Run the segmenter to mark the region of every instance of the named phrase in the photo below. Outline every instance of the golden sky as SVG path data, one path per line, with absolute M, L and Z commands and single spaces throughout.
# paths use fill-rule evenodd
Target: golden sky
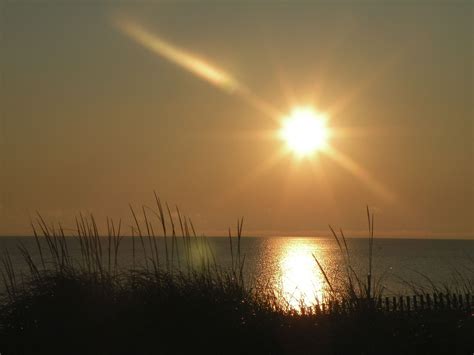
M 372 206 L 376 214 L 376 231 L 387 236 L 474 237 L 473 116 L 473 7 L 471 1 L 432 2 L 292 2 L 285 3 L 217 2 L 165 3 L 114 6 L 106 2 L 79 4 L 52 2 L 2 2 L 0 25 L 0 124 L 1 134 L 0 235 L 30 234 L 29 217 L 39 210 L 45 217 L 71 224 L 78 211 L 94 213 L 98 217 L 129 218 L 128 203 L 152 205 L 154 189 L 165 201 L 179 205 L 203 234 L 220 234 L 242 214 L 246 219 L 246 235 L 318 235 L 327 231 L 327 224 L 339 225 L 356 236 L 366 229 L 365 205 Z M 283 119 L 297 107 L 310 107 L 327 115 L 327 124 L 334 133 L 330 140 L 332 150 L 303 159 L 282 152 L 283 143 L 277 136 Z

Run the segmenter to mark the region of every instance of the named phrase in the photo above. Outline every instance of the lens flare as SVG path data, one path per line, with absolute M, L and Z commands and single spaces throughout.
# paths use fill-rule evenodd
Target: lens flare
M 149 31 L 139 24 L 129 19 L 116 17 L 114 21 L 115 26 L 128 36 L 136 41 L 151 51 L 157 54 L 183 68 L 214 85 L 219 87 L 227 91 L 232 91 L 236 89 L 238 84 L 231 76 L 218 68 L 192 54 L 185 51 L 167 42 Z

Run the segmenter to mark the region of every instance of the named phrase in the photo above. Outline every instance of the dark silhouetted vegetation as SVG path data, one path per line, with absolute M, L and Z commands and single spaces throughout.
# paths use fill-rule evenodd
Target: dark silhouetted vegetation
M 342 230 L 340 237 L 331 229 L 340 249 L 345 256 L 343 288 L 334 286 L 317 259 L 316 263 L 325 277 L 327 286 L 325 299 L 319 304 L 295 309 L 284 305 L 270 287 L 244 279 L 245 256 L 239 248 L 244 220 L 238 220 L 236 237 L 229 232 L 229 249 L 232 260 L 231 268 L 223 268 L 218 265 L 206 239 L 196 235 L 191 221 L 177 210 L 173 213 L 156 198 L 156 210 L 144 206 L 139 216 L 131 207 L 134 224 L 130 231 L 133 237 L 133 265 L 125 269 L 120 267 L 117 259 L 122 236 L 122 224 L 107 220 L 107 236 L 101 237 L 93 216 L 77 218 L 75 236 L 67 236 L 60 225 L 52 226 L 39 216 L 33 225 L 40 260 L 35 260 L 24 246 L 19 247 L 29 269 L 28 276 L 18 274 L 7 251 L 4 256 L 2 273 L 5 292 L 0 304 L 0 351 L 1 355 L 20 354 L 177 354 L 199 353 L 222 354 L 472 354 L 474 347 L 474 319 L 471 308 L 472 301 L 468 287 L 460 297 L 440 297 L 438 289 L 429 297 L 419 294 L 414 297 L 393 300 L 384 297 L 380 281 L 372 278 L 372 261 L 369 262 L 367 278 L 358 275 L 351 266 L 349 250 Z M 151 215 L 159 221 L 165 246 L 165 257 L 161 259 Z M 370 260 L 373 240 L 373 217 L 368 211 Z M 69 250 L 72 240 L 79 244 L 81 258 L 73 258 Z M 146 258 L 138 260 L 135 256 L 136 249 Z

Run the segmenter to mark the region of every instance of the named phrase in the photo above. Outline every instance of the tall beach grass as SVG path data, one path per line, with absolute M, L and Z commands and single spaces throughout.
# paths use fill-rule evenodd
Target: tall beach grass
M 122 221 L 106 220 L 106 232 L 103 236 L 93 215 L 79 215 L 75 221 L 75 231 L 68 235 L 60 223 L 52 224 L 38 214 L 32 224 L 38 258 L 22 244 L 18 247 L 29 273 L 18 273 L 7 250 L 3 256 L 1 273 L 5 292 L 0 303 L 0 354 L 156 354 L 201 352 L 216 353 L 294 354 L 299 353 L 341 354 L 422 353 L 470 353 L 473 349 L 473 318 L 467 307 L 435 308 L 421 307 L 410 312 L 402 310 L 388 312 L 383 295 L 383 277 L 375 280 L 373 273 L 374 216 L 367 207 L 368 227 L 368 249 L 367 274 L 361 275 L 355 271 L 345 235 L 329 227 L 343 258 L 340 275 L 329 275 L 315 255 L 315 272 L 321 272 L 326 283 L 324 297 L 318 304 L 293 307 L 282 301 L 282 295 L 268 284 L 245 278 L 246 257 L 241 247 L 244 219 L 237 220 L 235 231 L 229 228 L 228 235 L 231 264 L 228 268 L 219 264 L 207 238 L 196 233 L 193 222 L 176 207 L 172 209 L 155 195 L 155 206 L 130 207 L 131 223 L 127 228 Z M 118 258 L 126 227 L 132 238 L 132 264 L 124 268 Z M 458 273 L 459 280 L 468 293 L 472 291 L 471 277 Z M 75 258 L 70 250 L 74 244 L 78 248 L 80 257 Z M 412 284 L 415 293 L 426 294 L 427 290 L 418 289 Z M 335 284 L 330 280 L 337 276 L 344 282 Z M 432 293 L 439 291 L 433 283 Z

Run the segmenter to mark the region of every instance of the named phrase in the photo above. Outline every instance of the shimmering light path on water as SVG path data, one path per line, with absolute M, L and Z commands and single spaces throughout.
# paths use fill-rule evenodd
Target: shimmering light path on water
M 340 286 L 345 274 L 344 258 L 334 240 L 329 238 L 287 237 L 269 237 L 261 238 L 243 237 L 241 245 L 242 256 L 245 255 L 244 273 L 247 281 L 257 280 L 261 284 L 270 284 L 281 302 L 297 308 L 300 304 L 312 305 L 316 302 L 323 300 L 328 286 L 313 257 L 318 259 L 334 287 Z M 473 282 L 474 258 L 474 241 L 466 240 L 424 240 L 376 239 L 374 243 L 374 277 L 377 281 L 384 274 L 381 284 L 386 294 L 394 294 L 412 291 L 407 284 L 414 283 L 419 286 L 430 287 L 425 276 L 429 277 L 434 283 L 460 286 L 463 282 L 457 275 L 461 274 L 468 281 Z M 40 262 L 34 237 L 0 237 L 0 254 L 7 248 L 11 255 L 16 270 L 27 272 L 27 267 L 16 247 L 20 241 L 31 250 L 34 259 Z M 348 239 L 351 263 L 357 273 L 363 278 L 367 276 L 368 258 L 368 239 Z M 228 238 L 215 237 L 207 239 L 217 263 L 223 267 L 230 267 L 232 261 Z M 132 266 L 132 239 L 125 236 L 120 247 L 119 262 L 122 267 Z M 71 238 L 69 250 L 74 257 L 80 257 L 78 242 Z M 161 260 L 165 260 L 165 247 L 163 238 L 158 238 L 158 246 Z M 143 256 L 136 242 L 136 263 L 143 263 Z M 177 238 L 177 248 L 183 261 L 182 239 Z M 172 245 L 168 237 L 168 250 Z M 236 250 L 234 238 L 234 255 Z M 176 266 L 177 257 L 173 259 Z

